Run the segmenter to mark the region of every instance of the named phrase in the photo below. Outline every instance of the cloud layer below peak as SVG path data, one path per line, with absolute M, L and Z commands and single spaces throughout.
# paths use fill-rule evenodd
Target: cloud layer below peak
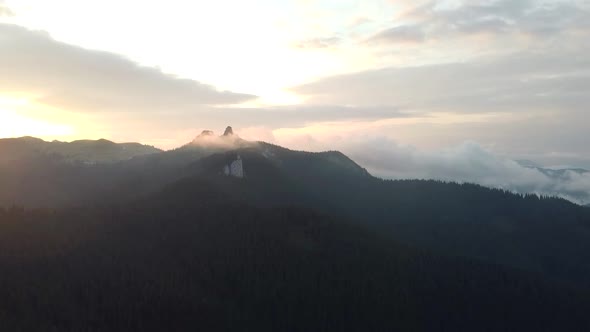
M 376 176 L 388 179 L 431 179 L 452 182 L 479 184 L 488 187 L 502 189 L 518 193 L 531 193 L 565 198 L 579 204 L 590 204 L 590 171 L 565 167 L 552 168 L 522 163 L 493 152 L 474 141 L 467 141 L 454 146 L 430 151 L 406 145 L 402 145 L 385 136 L 373 135 L 364 135 L 329 141 L 317 140 L 310 136 L 300 137 L 291 142 L 305 146 L 314 145 L 317 150 L 333 149 L 337 148 L 345 153 Z

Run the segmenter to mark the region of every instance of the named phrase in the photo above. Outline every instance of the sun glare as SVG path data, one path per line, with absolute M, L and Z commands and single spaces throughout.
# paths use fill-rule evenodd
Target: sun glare
M 54 138 L 72 135 L 74 131 L 71 126 L 43 121 L 29 118 L 19 113 L 18 109 L 29 105 L 28 100 L 20 98 L 11 98 L 0 95 L 0 137 L 9 137 L 32 136 L 43 138 Z

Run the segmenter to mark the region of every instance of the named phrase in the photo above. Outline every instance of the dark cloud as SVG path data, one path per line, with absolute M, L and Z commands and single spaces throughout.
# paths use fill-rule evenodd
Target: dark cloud
M 28 93 L 39 97 L 38 101 L 48 105 L 78 112 L 109 111 L 151 112 L 172 109 L 189 111 L 200 105 L 239 103 L 254 98 L 254 96 L 224 91 L 219 91 L 212 87 L 189 79 L 185 79 L 166 74 L 155 68 L 143 67 L 125 58 L 115 54 L 85 49 L 56 41 L 44 32 L 32 31 L 16 25 L 0 24 L 0 90 L 6 93 Z
M 421 27 L 417 26 L 398 26 L 380 32 L 368 39 L 368 43 L 392 43 L 396 44 L 401 43 L 420 43 L 424 41 L 426 37 L 424 32 Z

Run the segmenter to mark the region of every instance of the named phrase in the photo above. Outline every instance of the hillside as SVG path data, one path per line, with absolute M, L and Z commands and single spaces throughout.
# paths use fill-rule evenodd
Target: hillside
M 545 281 L 520 271 L 463 259 L 450 259 L 403 247 L 349 222 L 300 208 L 255 208 L 239 197 L 232 198 L 217 190 L 209 179 L 194 179 L 173 185 L 145 199 L 105 209 L 78 209 L 26 211 L 15 208 L 0 211 L 0 321 L 6 330 L 63 331 L 160 331 L 164 330 L 339 331 L 378 331 L 389 330 L 422 331 L 525 330 L 552 331 L 556 329 L 583 330 L 590 328 L 590 297 L 588 293 Z M 227 181 L 236 183 L 242 180 L 223 177 Z
M 192 180 L 206 180 L 210 186 L 230 199 L 240 199 L 247 205 L 262 208 L 303 207 L 350 221 L 371 232 L 376 232 L 404 244 L 451 256 L 464 257 L 529 271 L 543 277 L 572 283 L 578 286 L 590 287 L 590 210 L 560 199 L 519 195 L 474 185 L 411 180 L 387 181 L 375 178 L 339 151 L 316 153 L 294 151 L 266 143 L 245 141 L 232 134 L 219 136 L 207 133 L 179 149 L 136 157 L 129 160 L 105 164 L 66 163 L 46 157 L 1 171 L 0 206 L 21 205 L 31 207 L 110 206 L 136 200 L 169 187 L 184 192 L 181 186 L 188 186 L 187 196 L 191 195 Z M 238 182 L 223 176 L 223 167 L 238 156 L 242 156 L 245 178 Z
M 398 181 L 385 181 L 323 163 L 309 155 L 306 162 L 291 164 L 267 158 L 251 150 L 238 150 L 244 163 L 245 179 L 236 181 L 221 175 L 222 165 L 235 156 L 236 152 L 216 155 L 198 161 L 191 165 L 194 179 L 205 179 L 228 197 L 239 198 L 251 204 L 262 207 L 303 206 L 351 220 L 366 229 L 377 231 L 399 242 L 452 256 L 466 257 L 528 270 L 547 277 L 589 286 L 590 268 L 590 211 L 561 199 L 519 195 L 475 185 L 412 180 Z M 188 178 L 179 182 L 174 186 L 193 188 Z

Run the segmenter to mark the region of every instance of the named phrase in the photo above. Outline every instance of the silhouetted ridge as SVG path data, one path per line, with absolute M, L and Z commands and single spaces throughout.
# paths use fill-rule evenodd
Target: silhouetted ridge
M 62 142 L 56 140 L 49 142 L 36 138 L 30 137 L 0 139 L 0 163 L 20 161 L 27 164 L 35 160 L 46 158 L 50 158 L 56 161 L 60 160 L 64 162 L 101 163 L 112 163 L 126 160 L 139 156 L 158 153 L 162 151 L 152 146 L 144 145 L 137 143 L 115 143 L 106 139 L 92 140 L 78 140 L 70 142 Z

